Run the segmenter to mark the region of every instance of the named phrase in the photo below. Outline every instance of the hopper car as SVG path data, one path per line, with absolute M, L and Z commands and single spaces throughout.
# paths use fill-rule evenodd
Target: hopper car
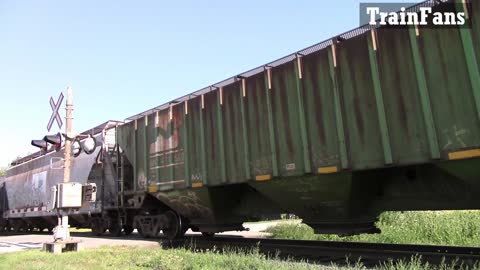
M 353 234 L 378 232 L 374 221 L 383 211 L 480 209 L 480 5 L 473 3 L 468 10 L 470 27 L 431 28 L 427 27 L 360 27 L 280 59 L 128 118 L 125 122 L 110 121 L 97 128 L 96 138 L 100 145 L 93 155 L 80 154 L 73 163 L 75 182 L 96 182 L 98 189 L 97 202 L 91 202 L 72 214 L 72 226 L 91 227 L 97 235 L 109 230 L 115 235 L 135 229 L 145 237 L 154 237 L 161 231 L 168 238 L 181 237 L 189 228 L 209 236 L 222 231 L 243 230 L 243 222 L 278 213 L 294 213 L 318 233 Z M 55 213 L 47 211 L 29 215 L 29 209 L 43 207 L 48 204 L 45 193 L 52 184 L 61 181 L 61 173 L 46 166 L 53 155 L 63 155 L 61 150 L 20 162 L 10 169 L 0 186 L 0 209 L 3 213 L 3 229 L 26 230 L 36 228 L 51 228 L 55 223 Z M 441 4 L 428 1 L 415 6 L 432 5 L 434 10 L 442 8 Z M 40 193 L 38 181 L 44 179 Z

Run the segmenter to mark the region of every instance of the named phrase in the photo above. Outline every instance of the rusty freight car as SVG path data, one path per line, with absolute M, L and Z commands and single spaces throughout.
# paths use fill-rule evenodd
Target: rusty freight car
M 479 191 L 480 159 L 480 79 L 479 70 L 480 44 L 480 5 L 474 3 L 469 11 L 472 27 L 440 29 L 423 27 L 398 29 L 361 27 L 275 61 L 129 118 L 118 130 L 118 142 L 125 153 L 126 162 L 131 168 L 134 194 L 129 203 L 142 204 L 145 212 L 136 217 L 136 226 L 155 235 L 166 219 L 181 227 L 175 231 L 180 235 L 188 228 L 208 233 L 241 228 L 242 222 L 259 215 L 274 212 L 296 213 L 318 233 L 338 233 L 347 234 L 377 231 L 373 223 L 380 212 L 388 210 L 407 210 L 476 209 L 480 207 Z M 436 1 L 428 1 L 420 5 L 436 5 Z
M 93 203 L 73 216 L 73 226 L 91 227 L 97 235 L 108 229 L 116 236 L 122 227 L 127 234 L 135 228 L 145 237 L 155 236 L 161 231 L 168 238 L 181 237 L 189 228 L 207 235 L 230 230 L 244 230 L 242 223 L 268 214 L 293 213 L 300 217 L 318 233 L 354 234 L 376 232 L 375 219 L 383 211 L 404 210 L 480 209 L 480 92 L 480 5 L 473 3 L 468 10 L 470 27 L 429 28 L 425 27 L 397 28 L 378 27 L 361 27 L 131 117 L 124 123 L 115 122 L 111 129 L 116 137 L 105 144 L 105 138 L 99 135 L 98 140 L 102 145 L 83 167 L 86 171 L 78 172 L 78 182 L 94 181 L 103 192 L 98 203 Z M 40 187 L 38 174 L 47 174 L 41 188 L 49 187 L 62 179 L 48 167 L 48 160 L 62 151 L 22 162 L 8 171 L 4 184 L 0 181 L 0 210 L 3 214 L 1 229 L 25 230 L 54 224 L 55 214 L 46 211 L 37 215 L 28 212 L 49 203 L 46 196 L 32 190 Z M 436 1 L 427 1 L 409 9 L 414 11 L 422 5 L 431 5 L 435 10 L 443 7 Z
M 12 163 L 12 167 L 7 171 L 5 177 L 0 179 L 0 233 L 6 231 L 13 231 L 19 233 L 37 230 L 42 231 L 46 229 L 51 230 L 57 225 L 58 211 L 52 209 L 54 199 L 51 188 L 57 184 L 63 182 L 63 165 L 64 147 L 56 152 L 53 147 L 48 150 L 44 150 L 19 159 Z M 70 225 L 82 228 L 91 227 L 98 233 L 102 233 L 109 227 L 103 227 L 102 220 L 108 225 L 113 233 L 116 229 L 117 235 L 122 231 L 122 227 L 118 227 L 121 215 L 118 211 L 117 184 L 115 176 L 116 158 L 117 151 L 114 151 L 115 144 L 115 127 L 123 122 L 108 121 L 81 134 L 91 136 L 97 143 L 90 153 L 80 152 L 72 159 L 72 179 L 76 182 L 82 184 L 94 183 L 98 188 L 97 200 L 93 202 L 86 202 L 80 207 L 71 212 Z M 126 228 L 127 233 L 130 228 Z

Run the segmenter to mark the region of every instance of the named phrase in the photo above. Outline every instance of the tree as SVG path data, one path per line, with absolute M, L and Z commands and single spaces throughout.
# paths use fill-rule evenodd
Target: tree
M 7 171 L 10 167 L 10 164 L 4 167 L 0 167 L 0 177 L 5 176 Z

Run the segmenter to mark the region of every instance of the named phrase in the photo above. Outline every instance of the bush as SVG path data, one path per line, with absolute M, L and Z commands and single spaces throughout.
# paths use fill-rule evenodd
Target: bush
M 267 228 L 266 232 L 271 233 L 273 238 L 292 239 L 315 240 L 354 241 L 371 242 L 392 243 L 448 245 L 471 246 L 480 246 L 480 211 L 419 211 L 417 212 L 386 212 L 381 215 L 376 225 L 381 229 L 382 233 L 378 234 L 369 234 L 341 237 L 334 235 L 315 235 L 312 228 L 304 224 L 292 223 L 291 222 L 281 223 L 275 226 Z

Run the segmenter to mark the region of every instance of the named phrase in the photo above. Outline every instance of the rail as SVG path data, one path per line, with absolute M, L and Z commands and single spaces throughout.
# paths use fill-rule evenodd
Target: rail
M 461 263 L 465 266 L 472 266 L 476 263 L 480 262 L 480 247 L 441 246 L 431 245 L 394 244 L 374 243 L 350 242 L 320 241 L 296 240 L 267 239 L 259 238 L 223 237 L 219 236 L 210 238 L 193 236 L 173 241 L 163 240 L 163 246 L 173 248 L 184 247 L 196 250 L 211 250 L 215 248 L 216 250 L 231 249 L 245 249 L 258 248 L 259 252 L 273 257 L 302 259 L 311 262 L 334 262 L 338 264 L 345 264 L 347 258 L 350 263 L 360 261 L 367 266 L 372 266 L 391 261 L 409 261 L 412 257 L 417 256 L 420 261 L 438 265 L 442 263 Z

